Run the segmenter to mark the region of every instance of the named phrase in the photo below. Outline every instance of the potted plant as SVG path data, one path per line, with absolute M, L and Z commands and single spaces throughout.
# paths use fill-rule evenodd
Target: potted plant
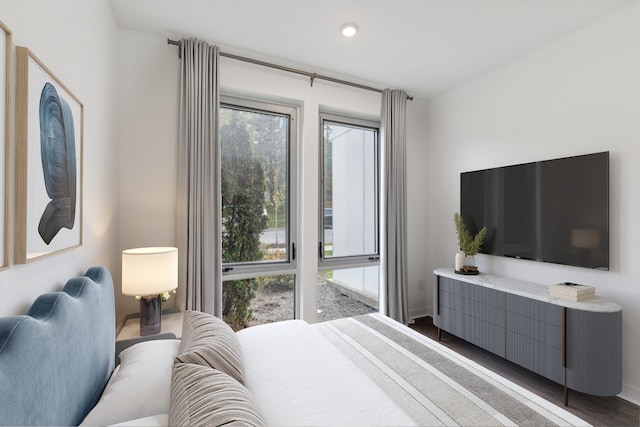
M 479 251 L 483 243 L 487 230 L 486 226 L 481 229 L 474 237 L 472 237 L 465 224 L 461 215 L 456 212 L 453 217 L 457 234 L 459 247 L 464 252 L 464 260 L 461 266 L 457 256 L 456 259 L 456 272 L 463 274 L 478 274 L 478 270 L 475 264 L 475 256 Z

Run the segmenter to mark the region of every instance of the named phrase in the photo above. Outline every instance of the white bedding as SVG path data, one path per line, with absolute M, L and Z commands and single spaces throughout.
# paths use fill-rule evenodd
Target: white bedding
M 243 353 L 245 384 L 259 403 L 269 425 L 280 426 L 323 426 L 332 425 L 355 426 L 398 425 L 407 426 L 416 424 L 371 380 L 367 377 L 347 358 L 310 325 L 299 319 L 248 328 L 237 333 Z
M 373 314 L 311 325 L 303 321 L 293 320 L 252 327 L 236 333 L 242 355 L 244 382 L 268 426 L 381 426 L 438 425 L 587 425 L 584 421 L 565 410 L 548 402 L 408 328 L 384 316 Z M 122 366 L 111 381 L 100 402 L 84 421 L 83 425 L 167 425 L 171 416 L 169 396 L 171 387 L 171 367 L 178 348 L 178 341 L 152 341 L 132 346 L 121 354 Z
M 128 348 L 120 353 L 121 364 L 114 372 L 97 404 L 81 423 L 82 426 L 100 426 L 111 425 L 163 414 L 159 422 L 168 423 L 169 401 L 171 374 L 171 368 L 180 344 L 180 340 L 156 340 L 139 343 Z M 138 424 L 129 425 L 157 425 L 155 420 L 145 419 Z
M 549 425 L 588 425 L 584 420 L 491 372 L 403 325 L 378 313 L 310 325 L 301 321 L 289 321 L 249 328 L 237 333 L 243 352 L 245 383 L 257 400 L 269 425 L 286 426 L 370 426 L 455 425 L 497 426 L 506 425 L 532 426 Z

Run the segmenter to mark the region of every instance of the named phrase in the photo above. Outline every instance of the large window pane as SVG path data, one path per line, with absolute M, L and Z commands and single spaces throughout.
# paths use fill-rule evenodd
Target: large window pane
M 288 143 L 288 117 L 281 115 L 243 109 L 236 107 L 221 107 L 220 112 L 221 133 L 222 207 L 223 235 L 223 263 L 247 263 L 266 261 L 288 260 L 288 163 L 287 159 Z
M 322 189 L 322 255 L 324 259 L 347 257 L 370 256 L 378 254 L 378 133 L 378 129 L 323 119 L 323 166 Z
M 318 320 L 327 320 L 372 312 L 378 310 L 379 264 L 379 152 L 378 135 L 379 123 L 363 119 L 321 112 L 322 146 L 321 166 L 320 241 L 318 292 Z
M 221 156 L 222 249 L 223 285 L 222 298 L 224 319 L 236 330 L 252 325 L 294 318 L 295 247 L 294 243 L 295 229 L 295 184 L 289 179 L 295 170 L 295 133 L 290 129 L 298 111 L 294 107 L 271 103 L 225 96 L 221 100 L 220 116 Z

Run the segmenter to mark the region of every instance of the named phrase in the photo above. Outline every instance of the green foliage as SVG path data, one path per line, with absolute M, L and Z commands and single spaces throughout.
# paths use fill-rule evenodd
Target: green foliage
M 221 151 L 222 157 L 221 165 L 222 169 L 221 189 L 223 202 L 222 211 L 222 230 L 223 262 L 248 262 L 261 260 L 263 255 L 260 246 L 260 235 L 267 225 L 264 208 L 265 177 L 261 162 L 253 154 L 248 130 L 242 121 L 233 115 L 228 125 L 224 125 L 221 130 L 223 146 Z
M 247 327 L 252 315 L 251 302 L 255 296 L 255 292 L 260 283 L 255 279 L 244 279 L 246 280 L 227 281 L 223 283 L 223 293 L 222 308 L 223 320 L 235 330 L 239 330 Z
M 262 244 L 262 249 L 264 253 L 263 261 L 281 261 L 287 259 L 287 251 L 284 244 L 280 246 L 273 244 Z
M 270 202 L 280 204 L 280 201 L 275 201 L 274 198 L 278 192 L 286 192 L 287 181 L 287 177 L 286 173 L 287 169 L 287 129 L 286 120 L 282 117 L 276 116 L 269 114 L 260 114 L 252 111 L 251 116 L 251 125 L 252 137 L 255 143 L 253 147 L 257 155 L 262 159 L 266 182 L 266 189 L 269 194 Z
M 482 246 L 487 230 L 487 226 L 484 227 L 472 238 L 470 233 L 466 227 L 464 222 L 462 216 L 457 213 L 454 213 L 454 220 L 459 246 L 466 256 L 473 256 L 477 254 Z
M 323 165 L 324 169 L 322 178 L 323 182 L 323 187 L 324 207 L 332 207 L 333 203 L 332 199 L 333 183 L 332 165 L 333 149 L 333 128 L 330 126 L 324 126 L 324 135 L 323 142 L 324 150 Z
M 221 158 L 222 178 L 221 183 L 222 201 L 222 263 L 261 261 L 264 256 L 260 246 L 260 235 L 267 226 L 267 219 L 264 213 L 265 174 L 260 160 L 254 155 L 250 133 L 244 121 L 239 120 L 234 114 L 221 128 L 222 140 Z M 223 288 L 223 316 L 228 323 L 234 327 L 245 327 L 252 316 L 251 305 L 258 282 L 253 279 L 224 282 Z
M 275 227 L 284 228 L 286 225 L 286 205 L 284 204 L 277 205 L 277 212 L 275 211 L 275 202 L 267 202 L 267 216 L 268 222 L 267 226 L 270 228 L 277 228 Z M 275 222 L 277 217 L 277 223 Z

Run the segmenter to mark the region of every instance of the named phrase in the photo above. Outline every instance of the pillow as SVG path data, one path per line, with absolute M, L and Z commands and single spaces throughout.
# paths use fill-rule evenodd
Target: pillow
M 105 389 L 100 399 L 96 405 L 83 420 L 81 426 L 97 425 L 104 426 L 169 412 L 170 402 L 170 388 L 172 365 L 180 344 L 179 340 L 154 340 L 139 343 L 124 350 L 120 354 L 121 363 L 118 370 Z
M 240 345 L 234 331 L 222 320 L 212 315 L 196 311 L 185 311 L 184 316 L 181 342 L 176 362 L 183 363 L 189 363 L 211 367 L 226 373 L 244 385 L 244 378 Z
M 169 426 L 199 426 L 203 425 L 210 426 L 234 425 L 251 426 L 267 426 L 266 422 L 263 417 L 260 409 L 250 392 L 242 385 L 225 373 L 205 366 L 181 363 L 176 363 L 173 367 L 171 383 L 171 399 L 169 417 Z

